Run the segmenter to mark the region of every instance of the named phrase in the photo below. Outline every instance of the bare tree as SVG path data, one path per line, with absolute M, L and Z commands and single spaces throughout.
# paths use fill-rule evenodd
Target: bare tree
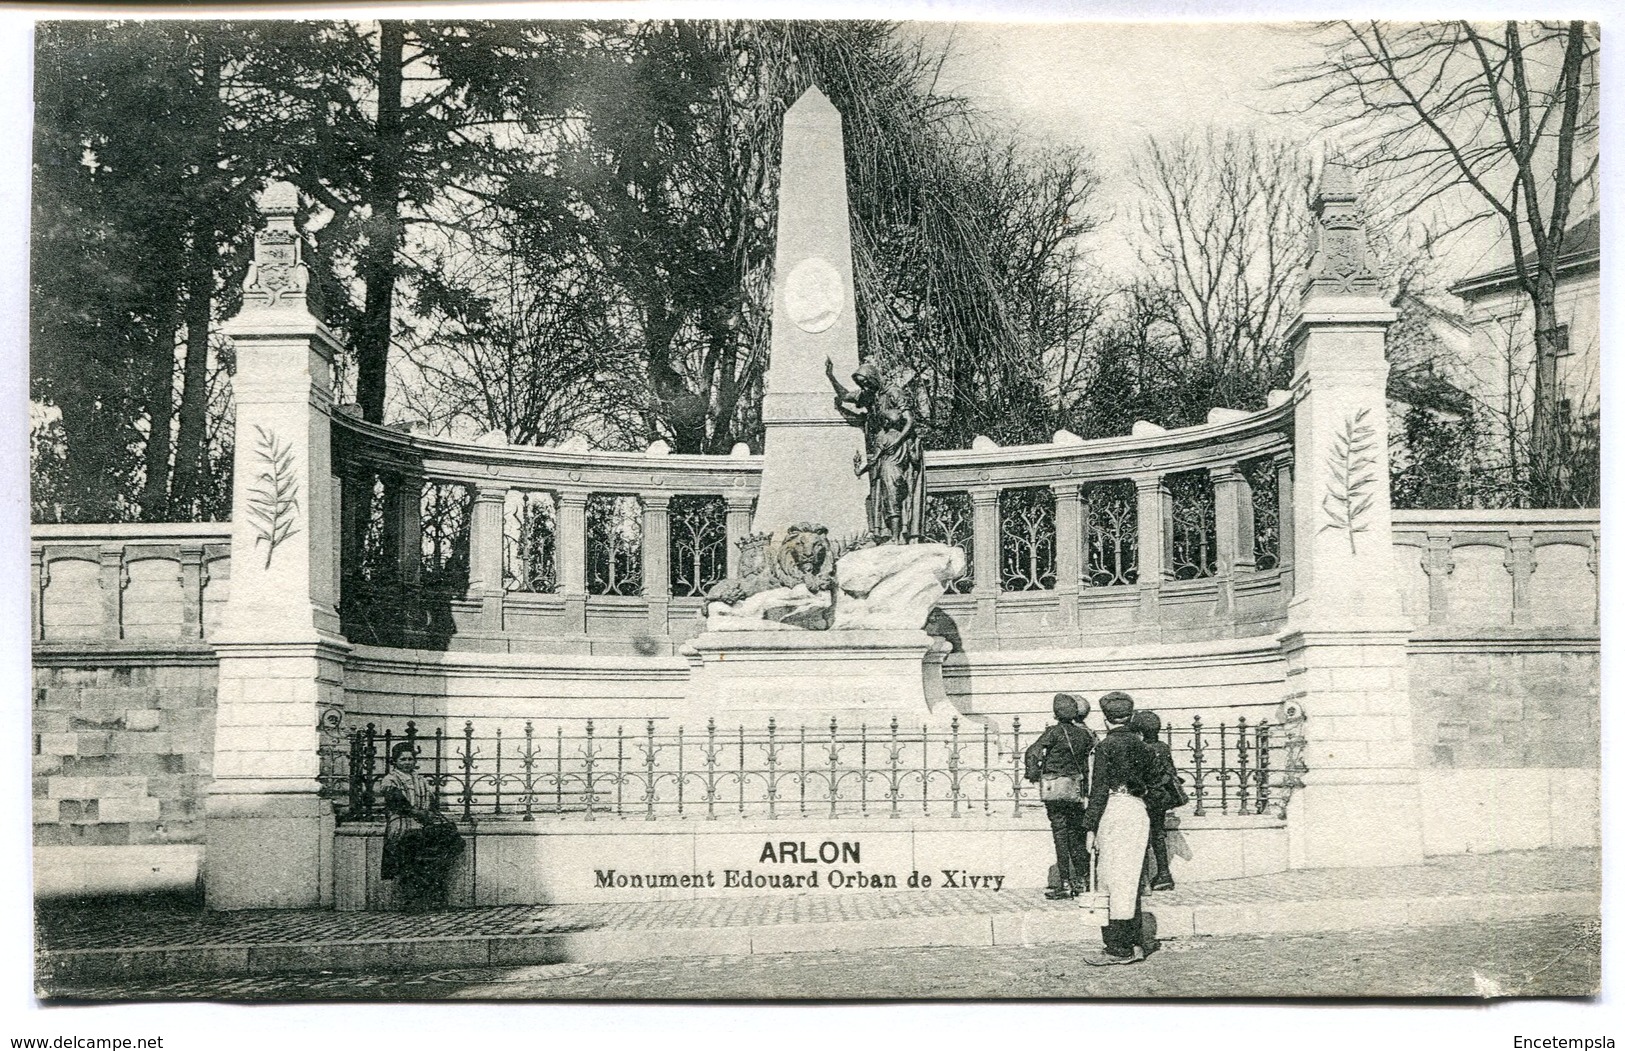
M 1309 158 L 1302 146 L 1249 133 L 1220 135 L 1211 131 L 1170 141 L 1149 138 L 1134 165 L 1133 176 L 1141 195 L 1137 214 L 1147 238 L 1140 252 L 1150 282 L 1163 291 L 1188 356 L 1217 386 L 1218 403 L 1236 406 L 1261 399 L 1270 386 L 1283 382 L 1289 369 L 1283 338 L 1296 304 L 1296 292 L 1308 259 L 1308 202 L 1311 173 Z
M 1533 308 L 1536 357 L 1533 435 L 1534 471 L 1549 470 L 1558 445 L 1556 392 L 1547 374 L 1560 349 L 1554 287 L 1575 197 L 1596 178 L 1598 127 L 1598 27 L 1584 22 L 1478 24 L 1461 22 L 1417 24 L 1334 22 L 1314 30 L 1325 54 L 1320 62 L 1297 71 L 1286 83 L 1311 90 L 1309 106 L 1356 146 L 1355 164 L 1378 171 L 1404 208 L 1413 213 L 1456 205 L 1459 213 L 1434 231 L 1440 237 L 1484 223 L 1496 223 L 1510 242 L 1516 279 Z
M 468 209 L 455 227 L 443 208 L 444 241 L 432 260 L 423 261 L 413 320 L 402 339 L 403 360 L 397 362 L 396 409 L 427 423 L 435 432 L 474 436 L 496 430 L 513 444 L 544 445 L 580 434 L 601 447 L 624 447 L 637 440 L 638 391 L 623 382 L 636 372 L 636 357 L 613 321 L 618 312 L 591 260 L 559 251 L 545 255 L 527 249 L 534 240 L 495 209 Z

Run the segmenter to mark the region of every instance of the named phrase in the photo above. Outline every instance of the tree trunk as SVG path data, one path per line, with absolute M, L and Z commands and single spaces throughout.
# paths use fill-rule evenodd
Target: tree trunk
M 143 455 L 145 478 L 139 498 L 142 521 L 165 521 L 169 516 L 169 500 L 171 429 L 175 411 L 173 392 L 176 324 L 180 312 L 178 298 L 161 320 L 152 346 L 147 375 L 147 413 L 150 425 Z
M 192 517 L 196 515 L 202 469 L 207 409 L 208 355 L 214 287 L 213 259 L 215 252 L 215 225 L 198 216 L 194 221 L 191 261 L 188 275 L 185 312 L 186 348 L 176 444 L 171 506 L 177 513 Z
M 400 21 L 386 20 L 380 22 L 378 86 L 379 92 L 375 147 L 367 197 L 369 212 L 367 243 L 362 270 L 366 290 L 363 310 L 356 336 L 357 374 L 356 396 L 365 421 L 383 423 L 387 364 L 391 336 L 393 291 L 398 270 L 397 251 L 401 241 L 400 202 L 401 170 L 404 154 L 404 138 L 402 93 L 404 29 Z
M 208 206 L 214 198 L 203 199 L 192 219 L 185 308 L 186 348 L 172 487 L 171 510 L 190 519 L 198 516 L 207 416 L 208 357 L 218 233 L 213 209 Z M 216 51 L 205 42 L 199 77 L 200 100 L 203 106 L 202 120 L 210 136 L 218 136 L 221 62 Z M 219 150 L 217 137 L 200 162 L 200 179 L 209 179 L 215 173 Z
M 1555 306 L 1555 277 L 1543 264 L 1536 281 L 1535 293 L 1532 297 L 1535 325 L 1535 349 L 1531 443 L 1531 481 L 1537 506 L 1555 506 L 1560 494 L 1557 422 L 1558 383 L 1557 378 L 1558 324 Z
M 1538 250 L 1538 265 L 1532 283 L 1525 274 L 1525 285 L 1533 305 L 1535 326 L 1534 396 L 1530 475 L 1537 503 L 1541 506 L 1563 506 L 1568 496 L 1564 458 L 1560 452 L 1557 363 L 1560 327 L 1555 306 L 1556 273 L 1563 254 L 1570 205 L 1577 184 L 1572 169 L 1576 133 L 1581 107 L 1580 83 L 1584 48 L 1584 23 L 1572 21 L 1568 28 L 1564 66 L 1559 81 L 1562 108 L 1557 135 L 1557 151 L 1550 217 L 1546 229 L 1542 231 L 1537 208 L 1536 174 L 1529 159 L 1523 159 L 1519 169 L 1529 207 L 1529 220 Z M 1509 38 L 1516 42 L 1516 24 L 1509 22 Z

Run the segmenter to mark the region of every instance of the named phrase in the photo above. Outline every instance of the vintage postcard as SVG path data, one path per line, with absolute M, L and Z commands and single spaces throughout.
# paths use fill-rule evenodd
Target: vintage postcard
M 1601 30 L 1591 21 L 1148 22 L 682 19 L 441 8 L 300 18 L 49 16 L 33 24 L 29 321 L 34 989 L 42 1004 L 165 1001 L 843 1001 L 1594 997 L 1601 991 Z

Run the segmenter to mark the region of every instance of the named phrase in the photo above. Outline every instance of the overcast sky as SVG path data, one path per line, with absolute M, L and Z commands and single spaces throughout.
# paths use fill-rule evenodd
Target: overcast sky
M 1211 124 L 1226 128 L 1283 124 L 1270 113 L 1292 99 L 1269 88 L 1285 69 L 1316 58 L 1317 51 L 1288 27 L 1251 24 L 1210 25 L 934 23 L 921 26 L 922 34 L 933 43 L 951 41 L 954 57 L 944 71 L 946 88 L 970 95 L 1030 133 L 1059 142 L 1083 143 L 1099 154 L 1102 160 L 1116 167 L 1149 131 L 1170 134 Z M 1307 130 L 1303 125 L 1285 121 L 1286 130 Z
M 1320 51 L 1302 32 L 1302 23 L 1190 23 L 919 23 L 919 32 L 929 44 L 950 44 L 952 57 L 944 69 L 942 87 L 973 99 L 990 119 L 1008 124 L 1031 141 L 1083 147 L 1093 153 L 1101 183 L 1099 201 L 1117 215 L 1094 237 L 1096 263 L 1121 275 L 1135 262 L 1135 238 L 1143 236 L 1127 207 L 1135 192 L 1128 174 L 1131 158 L 1150 133 L 1166 139 L 1212 126 L 1222 131 L 1252 128 L 1305 142 L 1305 150 L 1318 159 L 1327 142 L 1314 122 L 1290 115 L 1302 93 L 1275 85 L 1295 67 L 1317 60 Z M 1484 267 L 1498 252 L 1498 237 L 1487 227 L 1480 236 L 1463 239 L 1440 258 L 1438 270 L 1446 281 Z

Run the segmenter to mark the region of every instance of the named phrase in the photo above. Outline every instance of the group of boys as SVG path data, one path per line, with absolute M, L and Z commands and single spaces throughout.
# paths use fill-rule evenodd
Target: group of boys
M 1149 840 L 1156 865 L 1150 880 L 1153 890 L 1173 889 L 1164 831 L 1166 781 L 1176 777 L 1168 745 L 1159 739 L 1160 721 L 1152 711 L 1136 712 L 1130 695 L 1116 690 L 1098 700 L 1108 731 L 1099 741 L 1081 725 L 1089 702 L 1072 694 L 1055 695 L 1056 724 L 1028 750 L 1028 777 L 1039 781 L 1045 769 L 1076 767 L 1080 776 L 1089 769 L 1086 802 L 1045 801 L 1057 847 L 1058 884 L 1047 893 L 1051 898 L 1075 896 L 1090 886 L 1085 838 L 1092 833 L 1097 857 L 1094 890 L 1107 895 L 1108 923 L 1102 928 L 1103 954 L 1085 958 L 1095 964 L 1131 963 L 1144 958 L 1140 904 Z M 1092 752 L 1092 771 L 1086 759 Z

